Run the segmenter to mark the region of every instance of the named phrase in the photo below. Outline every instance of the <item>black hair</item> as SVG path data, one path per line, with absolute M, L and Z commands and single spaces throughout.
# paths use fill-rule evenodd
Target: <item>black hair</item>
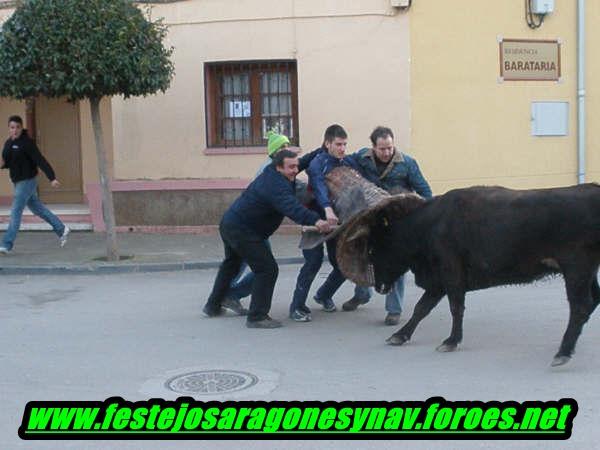
M 273 159 L 273 164 L 277 167 L 283 167 L 284 165 L 284 159 L 295 158 L 299 157 L 296 153 L 290 150 L 286 149 L 282 149 L 277 152 L 272 159 Z
M 377 140 L 381 138 L 391 137 L 393 140 L 394 136 L 392 131 L 390 128 L 382 126 L 377 126 L 371 134 L 370 139 L 373 145 L 374 148 L 377 144 Z
M 337 138 L 347 139 L 347 134 L 343 127 L 337 124 L 333 124 L 328 127 L 325 131 L 324 138 L 324 142 L 331 142 Z
M 13 122 L 20 124 L 22 126 L 23 126 L 23 122 L 22 118 L 18 115 L 11 115 L 8 119 L 8 123 Z

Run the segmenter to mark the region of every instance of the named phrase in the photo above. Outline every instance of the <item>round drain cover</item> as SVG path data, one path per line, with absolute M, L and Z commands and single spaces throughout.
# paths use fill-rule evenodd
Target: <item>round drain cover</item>
M 197 371 L 178 375 L 169 379 L 165 383 L 165 387 L 170 390 L 179 394 L 200 395 L 206 395 L 223 394 L 245 390 L 257 384 L 259 380 L 257 376 L 247 372 L 228 370 L 207 370 L 205 371 Z

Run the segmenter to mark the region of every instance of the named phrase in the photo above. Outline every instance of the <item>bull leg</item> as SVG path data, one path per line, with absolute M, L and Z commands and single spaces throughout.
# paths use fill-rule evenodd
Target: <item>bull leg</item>
M 437 351 L 442 352 L 447 352 L 456 351 L 459 343 L 462 341 L 463 333 L 463 320 L 465 305 L 465 294 L 464 290 L 453 290 L 448 293 L 449 304 L 452 316 L 452 325 L 451 334 L 441 345 L 436 348 Z
M 391 345 L 401 345 L 409 341 L 416 328 L 420 321 L 430 313 L 433 308 L 437 305 L 444 295 L 444 291 L 438 292 L 425 291 L 425 292 L 415 306 L 413 313 L 410 319 L 402 328 L 387 339 L 386 342 Z
M 570 309 L 570 313 L 568 325 L 563 337 L 559 350 L 555 356 L 551 365 L 556 366 L 566 364 L 570 359 L 575 350 L 576 343 L 584 325 L 588 320 L 598 303 L 596 299 L 597 297 L 593 299 L 594 292 L 598 294 L 598 284 L 596 278 L 596 270 L 590 272 L 588 268 L 583 274 L 579 270 L 577 274 L 570 271 L 564 273 L 567 295 Z

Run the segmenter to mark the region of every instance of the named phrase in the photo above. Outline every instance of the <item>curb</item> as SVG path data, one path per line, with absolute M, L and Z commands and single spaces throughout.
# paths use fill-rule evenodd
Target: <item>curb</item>
M 99 275 L 133 273 L 164 272 L 191 270 L 202 270 L 218 268 L 222 261 L 191 261 L 189 262 L 159 263 L 133 264 L 131 263 L 115 264 L 90 264 L 55 266 L 26 266 L 0 267 L 0 276 L 5 275 Z M 302 264 L 305 260 L 301 257 L 276 258 L 277 263 L 280 265 Z

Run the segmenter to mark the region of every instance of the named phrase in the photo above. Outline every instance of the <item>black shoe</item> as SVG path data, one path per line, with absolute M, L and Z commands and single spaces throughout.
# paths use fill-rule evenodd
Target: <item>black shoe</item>
M 363 300 L 359 299 L 356 297 L 352 297 L 351 299 L 347 301 L 342 304 L 342 309 L 345 311 L 352 311 L 356 310 L 359 306 L 368 303 L 369 300 Z
M 248 309 L 244 308 L 241 303 L 240 300 L 231 298 L 225 298 L 222 303 L 222 307 L 227 309 L 241 316 L 246 316 L 248 313 Z
M 386 325 L 390 326 L 394 326 L 399 324 L 401 314 L 399 313 L 388 313 L 385 318 L 384 323 Z
M 270 329 L 282 327 L 282 323 L 269 317 L 259 321 L 246 321 L 247 328 L 251 328 Z
M 224 312 L 223 308 L 219 307 L 220 308 L 216 309 L 208 304 L 206 304 L 203 308 L 203 312 L 206 316 L 211 317 L 216 317 L 222 315 Z

